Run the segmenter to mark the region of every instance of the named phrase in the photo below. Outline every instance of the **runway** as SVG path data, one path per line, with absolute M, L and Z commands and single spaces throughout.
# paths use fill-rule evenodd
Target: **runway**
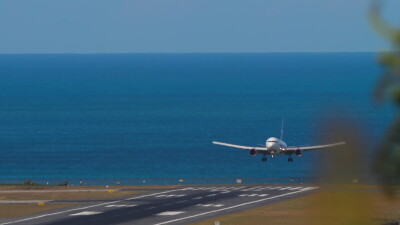
M 219 186 L 189 186 L 179 187 L 174 189 L 154 191 L 110 201 L 103 200 L 90 204 L 60 209 L 31 216 L 0 221 L 0 225 L 46 224 L 49 225 L 90 224 L 102 225 L 119 224 L 152 224 L 156 225 L 171 224 L 187 224 L 222 215 L 240 211 L 300 196 L 314 191 L 319 187 L 301 186 L 241 185 L 223 185 Z

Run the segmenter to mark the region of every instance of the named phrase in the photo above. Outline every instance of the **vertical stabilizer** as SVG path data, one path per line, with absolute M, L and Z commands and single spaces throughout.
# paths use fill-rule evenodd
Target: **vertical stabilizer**
M 283 140 L 283 136 L 284 126 L 284 119 L 282 119 L 281 128 L 281 133 L 280 140 Z

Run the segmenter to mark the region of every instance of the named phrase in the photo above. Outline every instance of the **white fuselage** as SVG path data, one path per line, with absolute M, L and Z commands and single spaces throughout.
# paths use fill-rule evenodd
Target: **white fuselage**
M 266 147 L 270 154 L 277 155 L 281 154 L 287 148 L 287 144 L 281 140 L 277 138 L 273 137 L 271 137 L 266 140 Z

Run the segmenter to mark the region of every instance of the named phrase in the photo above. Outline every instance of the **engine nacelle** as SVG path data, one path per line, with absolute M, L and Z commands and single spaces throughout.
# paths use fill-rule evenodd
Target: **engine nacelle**
M 295 150 L 295 155 L 300 157 L 302 155 L 302 151 L 300 149 L 296 149 L 298 150 Z
M 257 155 L 257 151 L 255 149 L 251 149 L 249 152 L 250 155 L 252 156 L 256 156 Z

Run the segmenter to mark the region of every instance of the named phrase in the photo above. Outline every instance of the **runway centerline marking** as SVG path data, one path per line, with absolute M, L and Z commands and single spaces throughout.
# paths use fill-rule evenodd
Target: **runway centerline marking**
M 159 223 L 153 225 L 161 225 L 175 222 L 192 218 L 196 217 L 213 213 L 223 211 L 230 209 L 239 207 L 243 206 L 260 202 L 264 201 L 281 197 L 294 194 L 304 192 L 308 190 L 298 190 L 300 191 L 296 191 L 283 194 L 266 198 L 249 202 L 244 203 L 228 207 L 220 209 L 210 211 L 198 214 L 191 216 L 180 218 L 172 220 Z
M 88 206 L 84 207 L 67 210 L 53 213 L 45 214 L 33 217 L 23 219 L 19 220 L 2 223 L 0 225 L 4 225 L 16 223 L 41 218 L 49 216 L 56 215 L 69 212 L 82 210 L 85 209 L 96 207 L 104 205 L 114 204 L 125 200 L 130 200 L 142 198 L 157 195 L 172 192 L 177 191 L 181 191 L 181 189 L 176 189 L 172 190 L 156 193 L 145 195 L 140 196 L 126 199 L 122 200 L 112 201 L 114 202 L 109 202 L 93 205 Z

